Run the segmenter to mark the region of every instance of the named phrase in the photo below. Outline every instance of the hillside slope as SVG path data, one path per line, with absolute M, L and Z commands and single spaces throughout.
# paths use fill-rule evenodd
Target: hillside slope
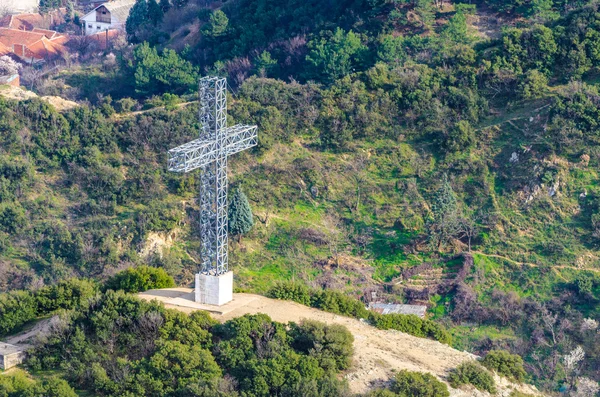
M 265 313 L 275 321 L 285 323 L 294 322 L 298 323 L 305 319 L 320 321 L 329 325 L 336 324 L 345 326 L 354 336 L 354 356 L 352 368 L 345 374 L 354 393 L 364 393 L 387 382 L 396 371 L 403 370 L 430 372 L 443 380 L 451 370 L 463 362 L 475 359 L 475 355 L 460 351 L 436 341 L 415 337 L 395 330 L 379 330 L 359 320 L 322 311 L 292 302 L 272 299 L 260 295 L 240 293 L 234 295 L 234 301 L 245 302 L 222 314 L 212 313 L 212 317 L 222 322 L 248 314 Z M 149 300 L 158 299 L 164 303 L 166 307 L 190 313 L 198 309 L 175 304 L 177 298 L 164 298 L 165 290 L 155 290 L 138 294 L 142 299 Z M 516 385 L 496 376 L 498 388 L 498 396 L 508 396 L 514 390 L 529 394 L 540 394 L 534 387 L 527 385 Z M 450 388 L 452 396 L 472 396 L 485 394 L 472 389 L 460 390 Z M 166 291 L 180 292 L 171 296 L 179 296 L 180 301 L 187 295 L 191 295 L 192 289 L 179 288 Z M 193 306 L 193 302 L 189 302 L 189 306 Z

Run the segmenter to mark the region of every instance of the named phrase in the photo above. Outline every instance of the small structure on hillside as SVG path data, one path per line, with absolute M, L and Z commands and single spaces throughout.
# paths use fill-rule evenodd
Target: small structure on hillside
M 20 87 L 20 77 L 18 73 L 17 74 L 0 76 L 0 85 L 7 85 L 15 87 Z
M 6 370 L 22 363 L 26 356 L 25 348 L 21 346 L 12 345 L 4 342 L 0 342 L 0 369 Z
M 382 303 L 373 303 L 373 302 L 369 304 L 369 310 L 382 314 L 393 314 L 416 315 L 421 318 L 425 318 L 427 306 L 423 305 L 394 304 Z
M 111 29 L 125 30 L 125 25 L 131 9 L 135 3 L 135 0 L 117 0 L 107 2 L 95 8 L 90 12 L 81 18 L 84 28 L 85 35 L 90 35 Z

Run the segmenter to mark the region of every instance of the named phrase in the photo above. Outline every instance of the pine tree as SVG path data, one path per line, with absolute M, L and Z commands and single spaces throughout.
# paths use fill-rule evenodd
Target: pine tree
M 156 0 L 148 0 L 147 6 L 148 14 L 148 18 L 152 23 L 155 26 L 162 21 L 164 14 L 163 10 L 162 9 L 159 5 Z
M 443 174 L 442 183 L 435 195 L 432 207 L 433 216 L 428 222 L 427 227 L 430 241 L 435 248 L 439 250 L 443 244 L 447 242 L 457 234 L 459 225 L 460 213 L 457 201 L 456 196 L 448 179 L 447 174 Z
M 171 8 L 170 0 L 160 0 L 159 3 L 159 5 L 164 14 L 165 13 Z
M 252 211 L 246 195 L 245 195 L 241 189 L 236 189 L 229 202 L 228 210 L 229 232 L 233 235 L 238 236 L 238 241 L 241 241 L 241 236 L 251 230 L 254 223 Z
M 143 24 L 147 21 L 148 17 L 148 5 L 146 0 L 137 0 L 133 7 L 132 7 L 126 22 L 126 31 L 128 38 L 131 42 L 137 42 L 136 34 Z

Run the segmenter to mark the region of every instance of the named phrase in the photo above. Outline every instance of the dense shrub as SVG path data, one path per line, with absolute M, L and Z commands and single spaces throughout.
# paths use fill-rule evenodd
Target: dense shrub
M 288 300 L 294 301 L 304 305 L 311 305 L 311 292 L 308 287 L 303 284 L 291 282 L 287 282 L 279 282 L 269 289 L 267 296 L 275 299 Z
M 416 336 L 430 338 L 448 344 L 451 342 L 451 336 L 442 326 L 430 320 L 422 319 L 415 315 L 389 314 L 384 315 L 373 312 L 371 312 L 369 316 L 370 321 L 379 329 L 392 329 L 407 333 Z
M 407 333 L 414 336 L 431 338 L 447 344 L 451 343 L 451 335 L 440 325 L 430 320 L 420 318 L 414 315 L 389 314 L 383 315 L 367 310 L 362 302 L 338 291 L 322 290 L 312 290 L 302 284 L 291 282 L 279 282 L 266 293 L 270 298 L 289 300 L 330 312 L 360 319 L 367 319 L 376 327 L 380 329 L 392 329 Z
M 523 359 L 518 355 L 509 353 L 509 352 L 501 350 L 492 350 L 486 355 L 482 361 L 482 364 L 487 368 L 495 371 L 499 374 L 508 378 L 521 382 L 525 379 L 526 373 L 523 364 Z
M 26 291 L 16 291 L 3 294 L 0 294 L 0 335 L 5 335 L 10 333 L 24 324 L 36 318 L 37 312 L 37 303 L 33 295 Z
M 484 368 L 477 363 L 473 362 L 464 362 L 464 363 L 455 368 L 449 376 L 448 379 L 452 387 L 457 388 L 463 385 L 469 384 L 480 390 L 488 392 L 492 394 L 496 392 L 495 382 L 493 376 Z
M 87 300 L 98 292 L 98 286 L 94 282 L 84 279 L 74 279 L 59 281 L 56 285 L 45 287 L 39 290 L 35 294 L 35 298 L 37 302 L 37 307 L 38 313 L 43 314 L 49 313 L 58 309 L 72 309 L 85 304 Z
M 338 314 L 359 318 L 368 318 L 369 312 L 362 302 L 340 292 L 331 290 L 325 290 L 313 292 L 311 300 L 311 305 L 322 310 Z
M 4 396 L 11 397 L 15 396 L 40 397 L 77 397 L 77 394 L 65 380 L 53 377 L 46 378 L 42 381 L 37 381 L 33 380 L 23 371 L 18 370 L 16 371 L 12 370 L 10 374 L 0 376 L 0 396 Z
M 128 292 L 135 293 L 154 289 L 175 287 L 175 283 L 172 277 L 168 275 L 164 269 L 160 268 L 155 268 L 147 266 L 142 266 L 135 268 L 130 268 L 118 273 L 106 282 L 106 289 L 121 290 Z
M 404 397 L 449 397 L 449 392 L 447 386 L 443 382 L 439 381 L 436 377 L 428 373 L 412 372 L 405 370 L 401 370 L 395 377 L 391 389 L 397 396 Z
M 317 358 L 321 367 L 334 371 L 346 369 L 350 367 L 353 350 L 353 343 L 354 339 L 352 335 L 345 327 L 338 325 L 327 325 L 318 321 L 306 320 L 299 325 L 292 323 L 290 332 L 293 341 L 292 346 L 297 350 L 305 353 Z

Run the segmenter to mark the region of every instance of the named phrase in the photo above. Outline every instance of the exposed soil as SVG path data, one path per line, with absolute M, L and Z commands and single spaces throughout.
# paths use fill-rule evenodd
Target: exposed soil
M 404 369 L 415 371 L 429 372 L 444 380 L 450 371 L 464 361 L 476 359 L 475 355 L 459 351 L 441 343 L 427 339 L 415 337 L 398 331 L 377 329 L 359 320 L 321 311 L 292 302 L 276 300 L 257 295 L 247 294 L 234 294 L 234 301 L 245 301 L 224 314 L 212 313 L 213 317 L 221 322 L 247 314 L 265 313 L 277 322 L 299 322 L 305 319 L 317 320 L 329 324 L 339 324 L 348 328 L 355 338 L 354 346 L 355 350 L 353 366 L 345 375 L 353 392 L 363 393 L 377 386 L 386 384 L 396 371 Z M 540 394 L 534 387 L 527 385 L 515 385 L 497 376 L 498 396 L 508 396 L 515 389 L 530 394 Z M 488 394 L 472 389 L 459 390 L 451 389 L 452 396 L 483 396 Z M 166 303 L 167 307 L 189 313 L 197 309 L 173 305 Z M 144 294 L 148 300 L 151 291 Z
M 36 93 L 27 90 L 21 87 L 3 86 L 0 90 L 0 96 L 10 99 L 20 101 L 39 97 Z M 39 98 L 52 105 L 59 112 L 68 110 L 73 108 L 79 106 L 76 102 L 71 101 L 55 96 L 44 96 Z

